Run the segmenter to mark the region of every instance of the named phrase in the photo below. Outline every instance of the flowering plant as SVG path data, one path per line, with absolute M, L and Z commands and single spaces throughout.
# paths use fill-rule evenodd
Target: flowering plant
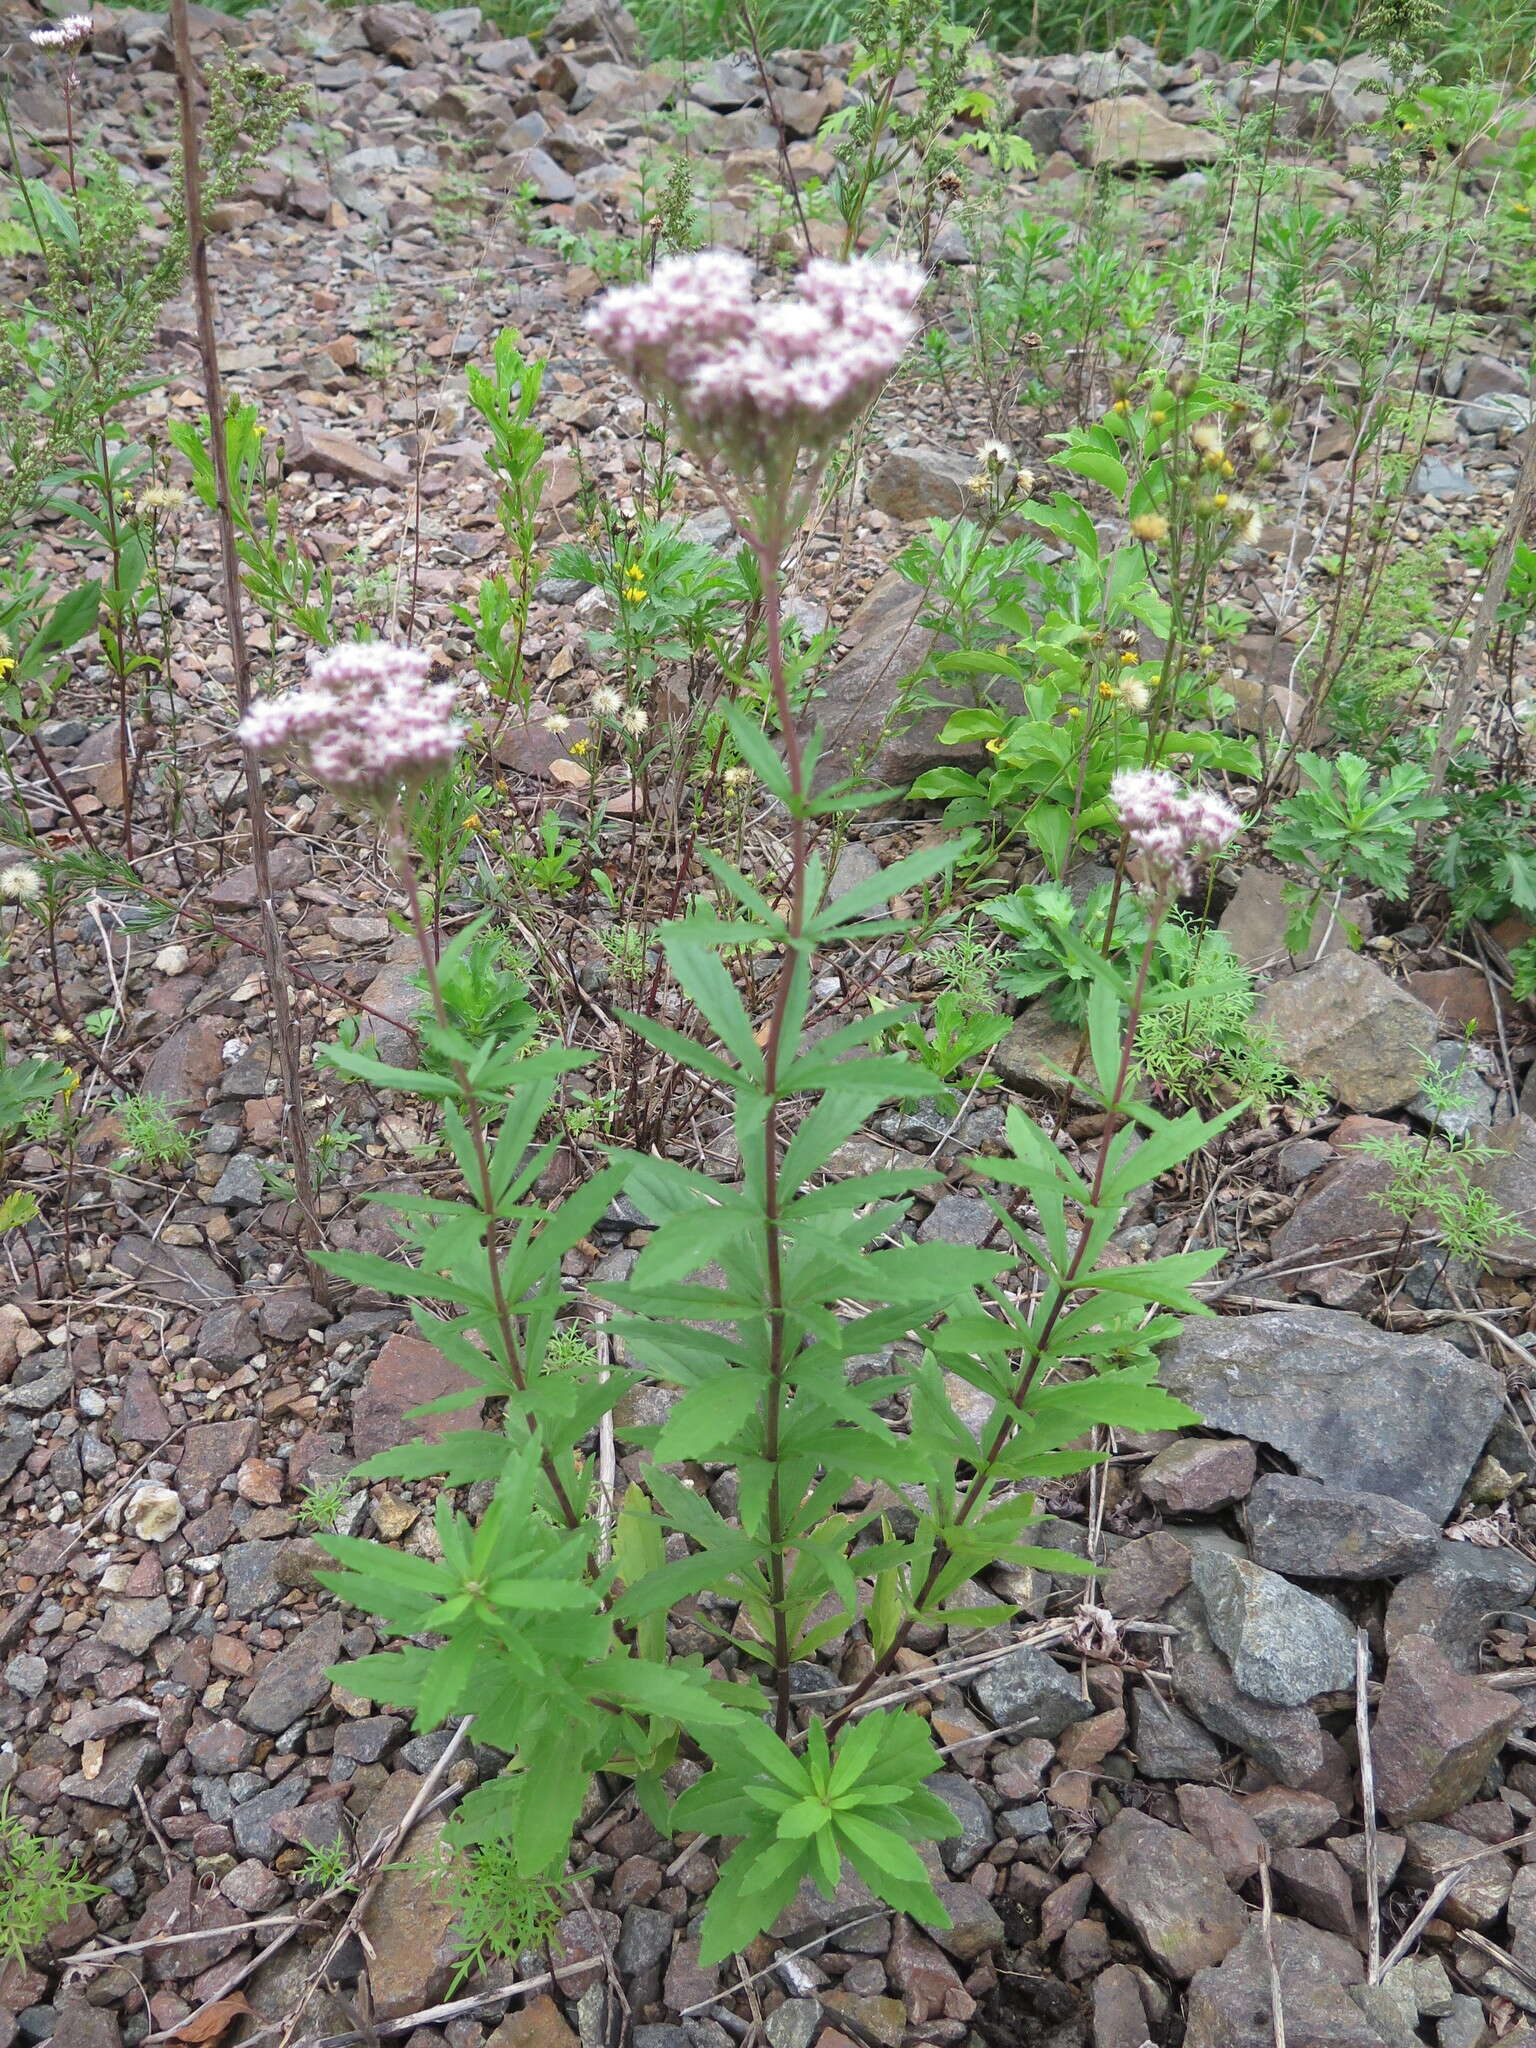
M 874 1046 L 901 1018 L 873 1008 L 819 1040 L 808 1033 L 817 955 L 893 932 L 879 906 L 948 867 L 960 842 L 911 854 L 830 902 L 809 829 L 850 802 L 847 791 L 810 792 L 820 740 L 796 729 L 782 630 L 782 551 L 838 434 L 873 396 L 905 345 L 916 281 L 904 268 L 811 266 L 796 302 L 756 302 L 735 258 L 663 266 L 653 287 L 617 293 L 593 314 L 593 332 L 646 391 L 669 400 L 758 566 L 768 675 L 784 755 L 738 706 L 725 712 L 742 758 L 785 817 L 789 864 L 776 900 L 709 855 L 714 902 L 698 896 L 659 936 L 673 980 L 711 1033 L 706 1045 L 653 1015 L 626 1015 L 630 1030 L 731 1100 L 741 1176 L 729 1185 L 654 1153 L 620 1154 L 555 1207 L 536 1198 L 556 1086 L 581 1055 L 528 1048 L 525 1028 L 473 1037 L 445 998 L 457 954 L 434 959 L 401 821 L 421 778 L 456 741 L 448 695 L 404 649 L 348 647 L 316 661 L 310 687 L 252 717 L 252 743 L 296 743 L 312 772 L 389 823 L 431 999 L 420 1069 L 397 1069 L 353 1045 L 329 1054 L 344 1073 L 439 1101 L 464 1194 L 390 1200 L 412 1223 L 412 1264 L 359 1253 L 326 1255 L 332 1273 L 410 1299 L 419 1328 L 466 1376 L 466 1389 L 435 1407 L 500 1397 L 502 1426 L 460 1430 L 370 1459 L 367 1474 L 486 1482 L 490 1502 L 474 1521 L 439 1498 L 436 1559 L 335 1536 L 328 1584 L 414 1642 L 338 1671 L 348 1688 L 411 1711 L 418 1730 L 467 1713 L 511 1766 L 465 1798 L 453 1824 L 460 1839 L 501 1841 L 527 1878 L 556 1876 L 594 1771 L 626 1775 L 655 1825 L 737 1837 L 706 1909 L 701 1959 L 718 1961 L 769 1925 L 803 1877 L 831 1895 L 847 1860 L 884 1900 L 934 1926 L 947 1921 L 923 1847 L 956 1825 L 925 1782 L 940 1765 L 927 1724 L 887 1694 L 914 1627 L 988 1625 L 1013 1611 L 961 1591 L 997 1561 L 1083 1567 L 1028 1545 L 1036 1479 L 1094 1463 L 1081 1441 L 1097 1422 L 1161 1428 L 1191 1416 L 1153 1384 L 1153 1348 L 1180 1309 L 1215 1253 L 1099 1269 L 1097 1261 L 1129 1195 L 1202 1144 L 1208 1126 L 1129 1104 L 1115 995 L 1104 989 L 1088 1014 L 1107 1127 L 1091 1185 L 1016 1111 L 1009 1118 L 1010 1157 L 976 1164 L 998 1186 L 1020 1189 L 1042 1221 L 1035 1234 L 997 1202 L 997 1249 L 918 1243 L 902 1227 L 925 1170 L 828 1178 L 837 1151 L 880 1105 L 942 1092 L 937 1074 Z M 562 1268 L 621 1188 L 651 1231 L 628 1280 L 588 1289 L 612 1307 L 610 1360 L 571 1340 L 583 1315 Z M 644 1455 L 622 1500 L 603 1467 L 618 1402 L 645 1372 L 667 1390 L 661 1420 L 621 1431 Z M 793 1671 L 837 1636 L 864 1633 L 863 1676 L 839 1694 L 798 1699 Z M 708 1588 L 720 1656 L 711 1668 L 670 1650 L 667 1615 Z M 766 1023 L 753 1016 L 730 969 L 746 955 L 773 961 Z M 945 1369 L 987 1394 L 993 1411 L 979 1442 L 954 1411 Z M 695 1461 L 734 1473 L 732 1514 L 682 1475 Z M 687 1741 L 709 1760 L 675 1807 L 669 1772 Z M 902 1534 L 866 1495 L 872 1477 L 913 1504 Z M 1023 1306 L 1006 1276 L 1021 1257 L 1041 1270 Z M 885 1351 L 892 1368 L 851 1383 L 850 1360 Z M 1056 1379 L 1067 1358 L 1088 1362 L 1087 1375 Z

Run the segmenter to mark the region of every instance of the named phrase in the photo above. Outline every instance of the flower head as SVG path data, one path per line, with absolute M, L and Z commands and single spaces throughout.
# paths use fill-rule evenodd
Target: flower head
M 624 710 L 624 700 L 622 694 L 611 685 L 599 685 L 591 694 L 590 703 L 593 714 L 604 717 L 617 717 Z
M 649 715 L 643 707 L 636 705 L 629 705 L 621 713 L 619 722 L 626 733 L 634 737 L 639 737 L 647 730 L 649 723 Z
M 455 757 L 464 729 L 452 716 L 455 694 L 451 687 L 429 685 L 430 658 L 419 651 L 376 642 L 335 647 L 310 659 L 310 685 L 254 705 L 238 729 L 244 743 L 262 753 L 295 747 L 313 774 L 341 798 L 383 810 Z
M 1240 818 L 1224 800 L 1205 791 L 1184 789 L 1173 775 L 1161 769 L 1126 770 L 1114 777 L 1110 791 L 1124 829 L 1154 891 L 1160 894 L 1171 886 L 1183 890 L 1191 884 L 1196 856 L 1217 854 L 1239 828 Z
M 1168 521 L 1163 515 L 1155 513 L 1141 513 L 1130 520 L 1130 532 L 1134 538 L 1148 545 L 1156 545 L 1166 540 L 1170 530 Z
M 597 344 L 648 399 L 673 405 L 691 442 L 707 460 L 719 460 L 742 482 L 761 482 L 801 451 L 823 456 L 874 398 L 916 332 L 912 311 L 923 284 L 923 272 L 905 263 L 811 261 L 796 281 L 797 298 L 764 301 L 754 297 L 752 267 L 744 257 L 722 250 L 665 260 L 646 284 L 609 291 L 587 315 L 586 325 Z
M 0 868 L 0 902 L 26 903 L 36 900 L 42 892 L 42 877 L 35 867 L 19 863 Z
M 558 738 L 568 730 L 572 722 L 568 715 L 558 712 L 552 712 L 547 715 L 544 721 L 545 729 L 552 737 Z
M 135 505 L 135 512 L 142 516 L 171 512 L 182 508 L 188 503 L 185 492 L 176 487 L 152 486 L 140 493 Z
M 92 34 L 92 19 L 90 15 L 71 15 L 58 22 L 32 31 L 28 40 L 36 47 L 48 49 L 75 49 Z

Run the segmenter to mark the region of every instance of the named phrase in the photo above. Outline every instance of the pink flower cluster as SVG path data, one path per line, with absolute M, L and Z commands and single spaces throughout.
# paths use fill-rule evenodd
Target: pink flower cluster
M 674 405 L 694 440 L 706 453 L 719 454 L 742 479 L 773 470 L 784 451 L 825 453 L 875 397 L 917 330 L 912 311 L 925 281 L 918 267 L 899 262 L 813 260 L 796 280 L 797 298 L 774 301 L 754 297 L 752 266 L 738 254 L 716 251 L 663 261 L 647 284 L 611 291 L 588 314 L 586 324 L 598 345 L 649 399 Z
M 1110 792 L 1129 840 L 1154 886 L 1189 888 L 1197 856 L 1217 854 L 1237 832 L 1241 822 L 1236 812 L 1222 799 L 1202 790 L 1184 789 L 1173 775 L 1163 770 L 1147 769 L 1121 772 L 1114 777 Z
M 311 657 L 309 686 L 253 705 L 238 732 L 244 743 L 262 754 L 295 747 L 315 777 L 346 800 L 383 810 L 455 757 L 465 729 L 452 716 L 456 694 L 451 686 L 429 685 L 430 658 L 416 650 L 373 641 L 337 647 Z

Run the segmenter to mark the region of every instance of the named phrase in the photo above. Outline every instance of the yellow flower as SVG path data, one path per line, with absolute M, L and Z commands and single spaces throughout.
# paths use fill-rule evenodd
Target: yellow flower
M 1068 706 L 1066 712 L 1066 717 L 1070 720 L 1076 720 L 1080 719 L 1082 715 L 1081 708 L 1076 706 Z
M 985 749 L 989 754 L 996 755 L 1001 751 L 1004 741 L 1003 736 L 995 736 L 985 742 Z
M 482 822 L 480 816 L 477 812 L 472 812 L 463 821 L 464 829 L 469 830 L 478 829 Z
M 1098 684 L 1098 694 L 1101 701 L 1115 701 L 1119 693 L 1115 685 L 1105 679 Z
M 9 674 L 15 667 L 15 661 L 13 657 L 0 655 L 0 677 Z
M 1128 649 L 1119 656 L 1123 666 L 1133 666 L 1138 664 L 1140 660 L 1140 653 L 1135 650 Z
M 1158 513 L 1142 513 L 1133 518 L 1129 524 L 1132 536 L 1145 543 L 1156 544 L 1167 539 L 1169 532 L 1169 521 Z
M 1117 415 L 1124 417 L 1128 415 L 1131 409 L 1129 403 L 1125 398 L 1115 400 L 1111 407 L 1111 411 Z
M 584 755 L 590 750 L 590 741 L 583 738 L 572 742 L 569 749 L 570 754 L 579 757 Z
M 1223 492 L 1217 492 L 1214 497 L 1213 502 L 1217 509 L 1225 509 L 1229 502 L 1227 493 Z
M 1160 426 L 1166 422 L 1168 416 L 1165 409 L 1158 408 L 1152 410 L 1150 414 L 1150 420 L 1153 425 Z
M 1235 474 L 1235 466 L 1229 457 L 1223 457 L 1220 467 L 1222 475 L 1230 480 Z

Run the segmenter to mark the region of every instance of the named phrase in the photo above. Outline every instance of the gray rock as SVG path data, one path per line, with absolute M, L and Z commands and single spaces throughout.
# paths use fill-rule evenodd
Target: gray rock
M 978 1198 L 957 1194 L 942 1196 L 916 1233 L 919 1242 L 940 1242 L 969 1247 L 980 1247 L 996 1225 L 996 1218 L 986 1203 Z
M 1384 2048 L 1380 2034 L 1349 1995 L 1349 1988 L 1362 1982 L 1365 1970 L 1358 1951 L 1347 1941 L 1282 1915 L 1275 1915 L 1272 1926 L 1276 1970 L 1285 2017 L 1287 2048 Z M 1221 1965 L 1200 1972 L 1190 1983 L 1184 2048 L 1273 2048 L 1274 2026 L 1271 1968 L 1263 1930 L 1255 1919 Z
M 259 1160 L 253 1154 L 239 1153 L 229 1160 L 208 1199 L 213 1206 L 226 1208 L 258 1206 L 267 1199 L 268 1189 Z
M 158 1299 L 180 1306 L 198 1310 L 229 1299 L 235 1290 L 230 1278 L 209 1255 L 194 1248 L 168 1246 L 131 1233 L 120 1240 L 112 1253 L 112 1265 Z
M 1414 469 L 1408 488 L 1408 495 L 1421 498 L 1454 499 L 1471 495 L 1472 489 L 1463 463 L 1431 454 L 1423 457 Z
M 213 1366 L 231 1369 L 255 1356 L 261 1350 L 261 1339 L 245 1304 L 232 1301 L 210 1311 L 202 1318 L 196 1333 L 197 1355 Z
M 1352 1687 L 1355 1674 L 1354 1629 L 1332 1605 L 1260 1566 L 1213 1551 L 1199 1551 L 1193 1559 L 1193 1582 L 1204 1606 L 1208 1629 L 1216 1646 L 1228 1657 L 1236 1685 L 1251 1698 L 1276 1706 L 1300 1706 L 1321 1695 Z
M 171 1628 L 173 1617 L 169 1601 L 163 1595 L 148 1599 L 115 1599 L 110 1605 L 97 1639 L 104 1646 L 122 1651 L 130 1657 L 142 1656 L 157 1639 Z
M 987 1668 L 975 1679 L 974 1690 L 978 1703 L 997 1727 L 1013 1727 L 1022 1721 L 1031 1723 L 1027 1732 L 1053 1741 L 1071 1725 L 1091 1717 L 1095 1710 L 1066 1672 L 1043 1652 L 1023 1644 Z
M 972 1782 L 956 1771 L 945 1771 L 929 1780 L 928 1789 L 947 1804 L 962 1826 L 958 1834 L 941 1839 L 938 1846 L 945 1869 L 953 1876 L 962 1875 L 980 1861 L 997 1839 L 991 1811 Z
M 1468 1062 L 1465 1041 L 1441 1039 L 1431 1049 L 1431 1062 L 1448 1079 L 1455 1077 L 1456 1101 L 1442 1108 L 1421 1092 L 1406 1105 L 1409 1114 L 1450 1137 L 1463 1138 L 1491 1124 L 1497 1097 L 1493 1088 Z
M 237 1849 L 243 1855 L 269 1864 L 288 1843 L 272 1825 L 278 1815 L 292 1811 L 302 1804 L 308 1785 L 301 1773 L 293 1772 L 289 1778 L 235 1806 L 231 1822 Z
M 1501 1616 L 1524 1608 L 1536 1590 L 1536 1568 L 1522 1554 L 1508 1549 L 1492 1549 L 1447 1539 L 1438 1544 L 1436 1555 L 1427 1569 L 1401 1579 L 1388 1604 L 1385 1628 L 1388 1653 L 1393 1655 L 1406 1639 L 1415 1635 L 1430 1637 L 1456 1669 L 1473 1672 L 1479 1665 L 1478 1648 L 1489 1627 Z
M 1518 1278 L 1536 1271 L 1536 1116 L 1522 1113 L 1496 1126 L 1488 1138 L 1491 1158 L 1474 1169 L 1474 1179 L 1500 1208 L 1514 1219 L 1514 1227 L 1502 1236 L 1491 1247 L 1490 1264 L 1495 1273 Z
M 670 1953 L 674 1931 L 671 1913 L 640 1906 L 630 1906 L 624 1914 L 622 1930 L 616 1954 L 617 1967 L 627 1977 L 659 1967 Z
M 1489 1369 L 1469 1359 L 1440 1337 L 1383 1332 L 1351 1313 L 1306 1307 L 1248 1317 L 1190 1321 L 1162 1360 L 1161 1382 L 1197 1410 L 1209 1425 L 1266 1443 L 1286 1456 L 1310 1478 L 1389 1496 L 1444 1524 L 1502 1409 L 1498 1381 Z
M 770 2015 L 764 2026 L 771 2048 L 811 2048 L 822 2025 L 823 2013 L 819 2002 L 812 1998 L 791 1998 Z
M 108 1751 L 97 1774 L 87 1778 L 83 1772 L 64 1778 L 60 1790 L 65 1796 L 83 1799 L 97 1805 L 125 1808 L 132 1803 L 135 1789 L 146 1781 L 160 1762 L 162 1753 L 152 1737 L 131 1738 L 116 1744 Z
M 1530 398 L 1517 393 L 1490 393 L 1463 404 L 1458 411 L 1458 421 L 1466 432 L 1476 434 L 1494 434 L 1502 439 L 1520 432 L 1532 422 L 1532 402 Z
M 1326 956 L 1315 966 L 1272 983 L 1255 1010 L 1254 1027 L 1271 1041 L 1277 1057 L 1300 1079 L 1322 1083 L 1351 1110 L 1375 1114 L 1400 1107 L 1420 1092 L 1424 1064 L 1439 1033 L 1435 1015 L 1362 955 L 1341 950 Z
M 1131 1694 L 1131 1736 L 1140 1776 L 1165 1782 L 1215 1784 L 1222 1774 L 1222 1751 L 1208 1733 L 1173 1701 L 1164 1699 L 1151 1685 L 1139 1685 Z
M 1281 1707 L 1255 1700 L 1237 1687 L 1229 1664 L 1212 1643 L 1205 1629 L 1202 1602 L 1192 1589 L 1165 1608 L 1165 1618 L 1180 1630 L 1174 1657 L 1174 1687 L 1181 1701 L 1211 1733 L 1246 1753 L 1283 1785 L 1306 1786 L 1316 1779 L 1329 1762 L 1330 1746 L 1317 1715 L 1307 1707 Z
M 36 1446 L 36 1431 L 23 1423 L 7 1417 L 0 1438 L 0 1485 L 5 1485 Z
M 17 1368 L 17 1378 L 0 1393 L 0 1404 L 37 1417 L 67 1402 L 73 1388 L 72 1368 L 67 1362 L 47 1364 L 31 1358 Z
M 8 1660 L 4 1668 L 4 1681 L 23 1699 L 36 1699 L 46 1685 L 48 1680 L 48 1665 L 43 1657 L 27 1654 L 17 1654 Z
M 1273 1571 L 1301 1577 L 1367 1580 L 1396 1578 L 1431 1565 L 1442 1546 L 1438 1525 L 1426 1515 L 1384 1495 L 1342 1488 L 1287 1474 L 1266 1474 L 1256 1482 L 1245 1508 L 1250 1551 L 1255 1562 Z
M 276 1604 L 284 1590 L 277 1576 L 277 1567 L 283 1548 L 281 1540 L 258 1540 L 231 1545 L 222 1555 L 222 1565 L 225 1581 L 225 1595 L 232 1616 L 243 1619 Z

